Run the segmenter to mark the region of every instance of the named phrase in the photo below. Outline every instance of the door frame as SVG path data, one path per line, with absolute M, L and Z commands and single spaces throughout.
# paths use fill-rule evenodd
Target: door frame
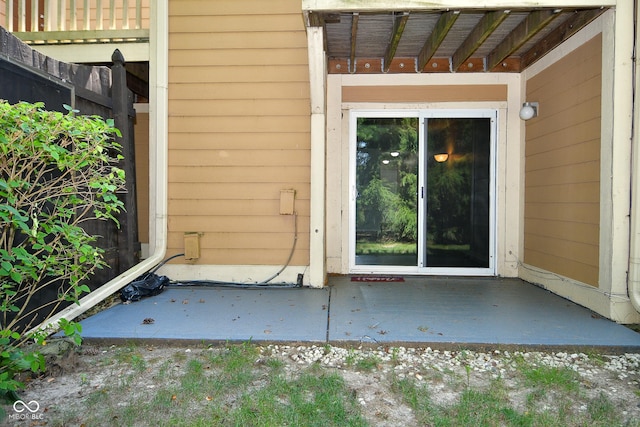
M 348 259 L 349 273 L 356 274 L 408 274 L 431 275 L 467 276 L 496 276 L 496 259 L 497 251 L 496 238 L 497 182 L 496 169 L 499 109 L 491 108 L 422 108 L 420 109 L 349 109 L 348 147 L 349 155 L 349 200 L 348 237 Z M 492 122 L 490 137 L 490 141 L 489 230 L 489 267 L 483 268 L 437 267 L 356 265 L 355 260 L 356 241 L 355 237 L 356 217 L 356 140 L 357 120 L 361 117 L 377 117 L 381 118 L 414 117 L 418 118 L 418 132 L 419 142 L 418 157 L 422 159 L 419 164 L 419 173 L 418 186 L 423 186 L 426 172 L 424 159 L 425 153 L 425 118 L 490 118 Z M 422 259 L 424 249 L 423 232 L 426 204 L 420 200 L 418 208 L 418 222 L 419 226 L 418 245 L 418 260 Z

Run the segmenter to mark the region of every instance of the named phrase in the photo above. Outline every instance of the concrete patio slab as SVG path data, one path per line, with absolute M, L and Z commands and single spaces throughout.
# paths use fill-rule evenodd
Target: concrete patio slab
M 540 288 L 517 279 L 481 278 L 408 278 L 402 283 L 346 283 L 347 279 L 342 279 L 332 287 L 330 337 L 334 341 L 456 343 L 495 345 L 551 346 L 640 346 L 640 334 L 601 317 L 586 309 Z
M 128 304 L 119 304 L 82 321 L 83 337 L 87 339 L 133 339 L 241 341 L 297 341 L 326 342 L 329 290 L 301 288 L 293 289 L 240 289 L 205 287 L 170 287 L 159 295 Z
M 300 288 L 278 289 L 267 288 L 249 289 L 222 287 L 194 287 L 170 286 L 160 295 L 129 304 L 120 304 L 102 311 L 82 321 L 84 339 L 101 341 L 140 340 L 178 341 L 182 340 L 223 341 L 298 342 L 355 344 L 396 343 L 417 345 L 504 346 L 541 347 L 600 347 L 615 348 L 621 351 L 640 351 L 640 334 L 597 315 L 591 311 L 519 279 L 481 278 L 405 277 L 403 282 L 386 283 L 372 282 L 353 282 L 348 276 L 330 277 L 330 286 L 323 289 Z

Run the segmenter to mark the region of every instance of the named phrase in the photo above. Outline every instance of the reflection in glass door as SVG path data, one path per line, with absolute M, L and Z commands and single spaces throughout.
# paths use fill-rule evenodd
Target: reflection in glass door
M 365 265 L 381 265 L 416 266 L 418 258 L 418 216 L 417 196 L 418 174 L 418 117 L 391 118 L 361 117 L 357 119 L 356 168 L 356 204 L 355 247 L 356 264 Z
M 352 115 L 352 143 L 354 147 L 352 162 L 352 237 L 353 241 L 351 269 L 355 271 L 381 271 L 415 273 L 478 274 L 493 274 L 493 174 L 492 149 L 495 139 L 495 111 L 479 111 L 439 110 L 416 112 L 359 112 Z
M 425 214 L 426 248 L 421 264 L 426 267 L 453 267 L 488 268 L 490 259 L 490 174 L 491 120 L 487 118 L 430 118 L 425 120 L 426 144 Z

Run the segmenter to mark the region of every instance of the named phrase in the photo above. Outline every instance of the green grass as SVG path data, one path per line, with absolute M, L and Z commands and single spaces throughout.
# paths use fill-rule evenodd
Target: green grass
M 247 343 L 219 348 L 198 348 L 188 353 L 183 351 L 161 360 L 149 358 L 146 350 L 133 347 L 118 349 L 105 358 L 99 366 L 111 372 L 111 378 L 97 388 L 90 377 L 82 381 L 83 401 L 74 407 L 52 408 L 46 413 L 48 425 L 135 426 L 139 425 L 178 426 L 368 426 L 355 391 L 348 386 L 339 370 L 327 368 L 317 363 L 291 370 L 283 360 L 262 354 L 259 347 Z M 618 407 L 603 393 L 587 395 L 587 389 L 583 389 L 579 374 L 567 367 L 552 367 L 516 357 L 512 361 L 518 375 L 510 377 L 509 382 L 500 376 L 477 381 L 479 374 L 463 364 L 457 371 L 422 368 L 420 382 L 414 377 L 395 374 L 393 369 L 385 375 L 381 365 L 396 366 L 399 359 L 399 350 L 391 348 L 391 359 L 384 363 L 379 357 L 350 350 L 346 362 L 348 367 L 365 375 L 374 371 L 387 383 L 390 394 L 410 408 L 418 425 L 437 426 L 520 426 L 524 427 L 639 426 L 638 422 L 628 424 Z M 445 382 L 451 385 L 448 400 L 438 400 L 442 397 L 436 393 Z M 514 403 L 513 393 L 519 393 L 520 403 Z
M 523 379 L 523 386 L 529 388 L 526 408 L 515 408 L 509 397 L 509 389 L 502 378 L 495 378 L 487 387 L 481 388 L 470 386 L 468 377 L 464 379 L 465 386 L 455 402 L 445 405 L 435 404 L 428 385 L 418 383 L 412 379 L 393 377 L 390 387 L 413 411 L 416 418 L 421 425 L 454 427 L 461 426 L 515 426 L 524 427 L 543 426 L 547 427 L 596 426 L 639 426 L 638 422 L 630 423 L 624 420 L 618 408 L 602 393 L 590 398 L 580 394 L 580 384 L 578 374 L 569 368 L 561 367 L 534 366 L 520 360 L 518 369 Z M 586 411 L 582 411 L 575 403 L 578 396 L 586 405 Z
M 284 426 L 365 426 L 366 422 L 359 412 L 359 407 L 354 395 L 337 373 L 325 372 L 317 366 L 312 366 L 293 377 L 285 375 L 283 362 L 274 358 L 261 358 L 257 347 L 250 344 L 228 346 L 220 350 L 202 350 L 195 354 L 176 353 L 171 359 L 158 364 L 151 376 L 153 388 L 141 390 L 132 390 L 133 379 L 149 368 L 136 349 L 130 348 L 115 352 L 111 365 L 128 370 L 109 385 L 89 393 L 84 403 L 86 410 L 61 412 L 53 419 L 54 414 L 47 414 L 52 425 L 114 425 L 131 426 L 135 425 L 182 426 Z M 123 401 L 117 397 L 132 394 L 139 394 L 136 400 Z
M 574 371 L 567 367 L 531 366 L 523 366 L 521 371 L 525 379 L 525 384 L 529 386 L 545 389 L 560 389 L 569 392 L 576 392 L 579 387 L 579 375 Z

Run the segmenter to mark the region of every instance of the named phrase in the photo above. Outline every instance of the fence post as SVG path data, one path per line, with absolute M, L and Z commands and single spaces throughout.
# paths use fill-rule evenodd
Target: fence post
M 119 219 L 120 223 L 119 254 L 119 267 L 120 271 L 126 270 L 139 262 L 140 252 L 140 243 L 138 239 L 138 232 L 136 199 L 135 154 L 133 123 L 134 115 L 132 94 L 127 86 L 125 63 L 122 53 L 117 48 L 112 55 L 112 91 L 113 113 L 115 125 L 120 131 L 122 135 L 118 141 L 121 145 L 124 158 L 120 166 L 125 171 L 126 177 L 126 192 L 124 196 L 125 207 L 126 211 L 121 213 Z

